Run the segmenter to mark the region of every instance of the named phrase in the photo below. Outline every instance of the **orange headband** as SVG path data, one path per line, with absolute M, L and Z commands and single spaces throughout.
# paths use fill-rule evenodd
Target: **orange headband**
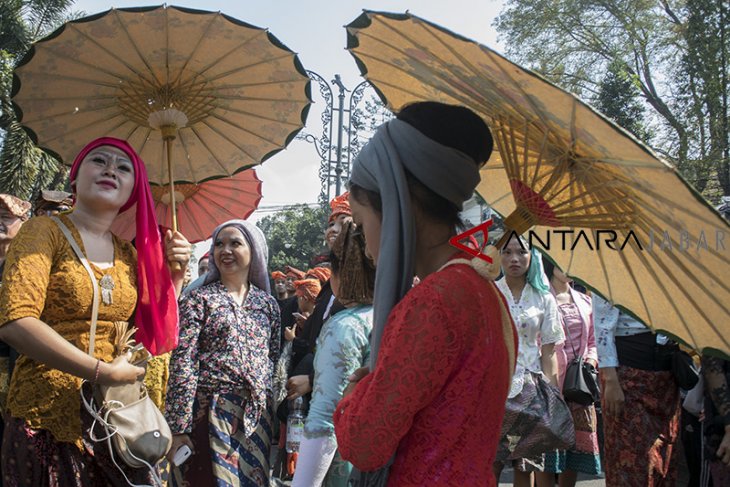
M 286 272 L 286 276 L 290 276 L 300 280 L 304 278 L 305 277 L 305 273 L 304 272 L 300 270 L 290 266 L 286 266 L 285 268 Z
M 331 271 L 329 268 L 319 267 L 315 267 L 312 269 L 308 270 L 305 277 L 308 278 L 311 276 L 319 280 L 323 284 L 329 280 L 331 276 Z
M 295 295 L 298 297 L 304 297 L 307 301 L 314 302 L 317 296 L 321 290 L 321 285 L 319 280 L 315 279 L 304 279 L 302 280 L 298 280 L 293 283 L 296 289 Z
M 330 202 L 331 212 L 329 218 L 329 222 L 334 221 L 339 215 L 345 214 L 351 216 L 352 214 L 348 198 L 349 196 L 349 192 L 346 192 L 341 195 L 336 197 Z

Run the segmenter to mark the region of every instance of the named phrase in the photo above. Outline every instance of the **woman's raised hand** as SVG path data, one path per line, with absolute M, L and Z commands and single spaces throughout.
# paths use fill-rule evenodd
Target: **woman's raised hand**
M 293 341 L 296 337 L 295 325 L 294 325 L 290 327 L 285 327 L 284 332 L 284 337 L 287 342 L 289 342 Z
M 165 252 L 168 263 L 177 262 L 181 265 L 183 275 L 192 255 L 192 246 L 185 236 L 179 232 L 172 232 L 171 230 L 167 230 L 164 237 Z
M 296 325 L 301 328 L 303 327 L 306 321 L 311 314 L 310 312 L 305 311 L 301 313 L 293 313 L 296 323 Z
M 188 264 L 193 253 L 191 243 L 179 232 L 174 232 L 167 230 L 164 237 L 165 253 L 170 268 L 172 281 L 175 289 L 175 293 L 178 298 L 181 294 Z

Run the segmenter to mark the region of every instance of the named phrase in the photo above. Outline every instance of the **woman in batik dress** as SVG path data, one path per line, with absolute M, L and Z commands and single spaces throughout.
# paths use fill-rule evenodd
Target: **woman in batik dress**
M 253 224 L 240 220 L 233 220 L 220 225 L 213 234 L 209 270 L 201 286 L 183 297 L 180 304 L 181 333 L 179 346 L 172 354 L 166 404 L 166 416 L 174 435 L 173 444 L 168 458 L 172 459 L 181 445 L 186 445 L 194 452 L 173 476 L 175 485 L 208 486 L 216 485 L 239 486 L 269 486 L 269 459 L 272 431 L 272 374 L 279 355 L 280 313 L 275 298 L 271 295 L 266 266 L 268 252 L 263 233 Z
M 558 315 L 556 302 L 549 289 L 549 284 L 542 268 L 541 259 L 536 250 L 529 250 L 527 242 L 513 235 L 501 250 L 501 263 L 504 276 L 495 283 L 506 299 L 517 331 L 519 342 L 516 370 L 512 378 L 495 466 L 495 474 L 498 478 L 504 464 L 510 462 L 514 469 L 514 485 L 520 487 L 532 485 L 532 476 L 537 477 L 538 485 L 549 485 L 550 475 L 545 473 L 545 454 L 555 448 L 543 431 L 533 427 L 532 423 L 525 421 L 522 410 L 539 408 L 530 418 L 539 418 L 539 424 L 549 424 L 556 419 L 550 416 L 552 404 L 541 399 L 547 397 L 547 387 L 558 387 L 558 364 L 555 346 L 564 340 L 564 334 Z M 519 438 L 519 445 L 530 445 L 529 454 L 519 457 L 515 453 L 515 438 Z

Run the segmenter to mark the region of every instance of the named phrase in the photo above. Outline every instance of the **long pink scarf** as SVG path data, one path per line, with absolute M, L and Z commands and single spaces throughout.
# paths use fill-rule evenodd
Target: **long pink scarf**
M 91 150 L 101 146 L 112 146 L 125 152 L 133 163 L 135 177 L 134 188 L 130 197 L 120 211 L 124 211 L 130 208 L 136 203 L 136 236 L 135 240 L 137 251 L 137 282 L 138 298 L 134 325 L 138 328 L 136 339 L 144 345 L 151 354 L 159 355 L 174 349 L 178 343 L 178 307 L 170 272 L 165 258 L 150 187 L 144 163 L 134 150 L 126 141 L 109 137 L 102 137 L 91 142 L 78 154 L 71 168 L 70 181 L 74 181 L 81 163 Z

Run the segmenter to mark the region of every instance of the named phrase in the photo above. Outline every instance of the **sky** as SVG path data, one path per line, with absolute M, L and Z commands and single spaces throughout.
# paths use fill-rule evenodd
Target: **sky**
M 362 80 L 352 57 L 346 50 L 346 34 L 343 26 L 351 22 L 365 9 L 403 13 L 407 11 L 503 52 L 492 23 L 502 8 L 503 0 L 371 0 L 367 1 L 335 0 L 271 0 L 263 1 L 241 0 L 234 1 L 186 0 L 175 4 L 198 9 L 219 11 L 248 23 L 266 28 L 298 55 L 305 68 L 317 72 L 328 81 L 336 74 L 340 74 L 346 87 L 352 89 Z M 262 182 L 263 197 L 259 205 L 260 209 L 249 218 L 255 221 L 268 214 L 265 208 L 296 203 L 316 203 L 321 187 L 318 175 L 320 160 L 313 146 L 307 142 L 295 140 L 284 150 L 257 167 L 256 171 Z M 122 0 L 77 0 L 71 9 L 90 15 L 113 8 L 134 7 L 156 4 Z M 320 119 L 323 101 L 313 85 L 314 101 L 304 131 L 319 137 L 322 131 Z
M 351 55 L 345 50 L 346 38 L 344 26 L 352 21 L 365 9 L 399 12 L 410 12 L 501 51 L 492 22 L 502 7 L 502 2 L 497 0 L 441 0 L 377 1 L 322 0 L 214 1 L 188 0 L 174 4 L 205 10 L 217 10 L 251 24 L 266 28 L 298 55 L 305 68 L 317 72 L 327 80 L 332 79 L 334 74 L 340 74 L 346 87 L 352 89 L 362 80 Z M 312 144 L 296 139 L 289 147 L 257 168 L 257 173 L 263 182 L 261 207 L 295 203 L 316 203 L 321 188 L 318 176 L 319 158 Z M 90 15 L 116 7 L 129 7 L 155 4 L 137 1 L 115 0 L 77 0 L 72 8 Z M 315 86 L 313 86 L 314 103 L 304 130 L 316 136 L 321 135 L 321 123 L 319 117 L 323 103 Z

